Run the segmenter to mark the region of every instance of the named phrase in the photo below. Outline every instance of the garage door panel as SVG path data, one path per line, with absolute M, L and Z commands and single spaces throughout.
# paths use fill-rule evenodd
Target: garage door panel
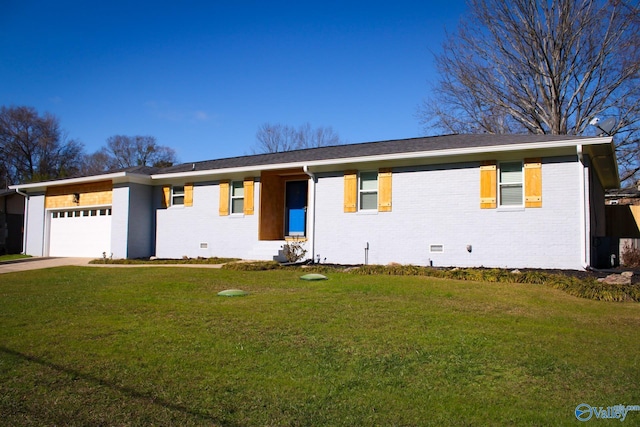
M 100 258 L 105 252 L 109 257 L 111 250 L 111 208 L 105 209 L 83 210 L 53 212 L 50 219 L 49 256 L 77 257 L 89 257 Z

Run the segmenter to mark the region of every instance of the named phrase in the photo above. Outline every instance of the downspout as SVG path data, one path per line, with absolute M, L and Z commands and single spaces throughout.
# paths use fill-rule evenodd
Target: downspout
M 309 221 L 310 227 L 308 239 L 312 264 L 315 259 L 315 224 L 316 190 L 317 177 L 311 172 L 309 170 L 307 165 L 304 165 L 303 168 L 304 173 L 308 175 L 311 179 L 312 183 L 311 192 L 311 197 L 309 197 L 309 202 L 310 206 L 307 207 L 307 211 L 309 214 Z
M 28 226 L 29 204 L 30 196 L 26 193 L 22 192 L 16 188 L 15 190 L 17 194 L 21 195 L 21 196 L 25 197 L 26 201 L 25 206 L 25 216 L 23 224 L 24 233 L 23 234 L 23 254 L 27 255 L 27 242 Z
M 580 222 L 581 246 L 580 251 L 582 268 L 585 270 L 590 270 L 589 237 L 589 233 L 587 229 L 587 204 L 585 190 L 586 192 L 585 176 L 584 171 L 585 169 L 583 148 L 581 144 L 576 147 L 577 149 L 579 178 L 580 204 L 580 214 L 579 218 Z

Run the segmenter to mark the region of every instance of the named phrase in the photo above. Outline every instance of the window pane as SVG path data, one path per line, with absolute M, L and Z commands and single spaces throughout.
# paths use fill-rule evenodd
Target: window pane
M 184 186 L 174 186 L 173 189 L 173 194 L 176 195 L 184 195 Z
M 232 196 L 235 197 L 244 197 L 244 187 L 243 182 L 233 182 L 232 185 Z
M 377 209 L 377 194 L 376 192 L 372 192 L 370 193 L 361 193 L 360 198 L 360 209 L 364 210 L 371 209 Z
M 173 199 L 173 204 L 176 205 L 183 205 L 184 203 L 184 196 L 174 196 Z
M 377 172 L 362 172 L 360 175 L 360 190 L 378 190 L 377 177 Z
M 242 198 L 238 198 L 236 199 L 232 199 L 232 213 L 243 213 L 244 205 L 244 199 Z
M 523 205 L 523 196 L 522 185 L 505 185 L 501 187 L 501 205 Z
M 500 183 L 522 183 L 522 164 L 519 162 L 514 162 L 512 163 L 500 163 Z

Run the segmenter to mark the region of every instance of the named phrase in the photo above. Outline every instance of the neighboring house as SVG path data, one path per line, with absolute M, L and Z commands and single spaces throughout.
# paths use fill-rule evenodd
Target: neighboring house
M 23 248 L 23 236 L 22 232 L 24 221 L 24 209 L 25 211 L 24 197 L 20 195 L 14 190 L 0 190 L 0 255 L 7 254 L 18 254 L 22 252 Z
M 621 257 L 624 253 L 627 247 L 638 249 L 640 246 L 640 181 L 635 188 L 617 189 L 613 189 L 606 192 L 605 197 L 606 233 L 607 237 L 598 241 L 598 245 L 603 252 L 607 251 L 612 255 L 611 262 L 612 265 L 618 265 L 621 261 Z
M 535 135 L 479 135 L 440 136 L 327 147 L 189 163 L 162 169 L 139 168 L 95 176 L 19 185 L 12 187 L 28 193 L 25 250 L 32 255 L 132 258 L 154 256 L 167 258 L 223 256 L 262 260 L 272 259 L 289 239 L 303 240 L 308 258 L 328 263 L 361 264 L 367 255 L 369 264 L 397 263 L 436 266 L 581 269 L 598 264 L 594 242 L 605 233 L 604 190 L 620 186 L 612 138 Z

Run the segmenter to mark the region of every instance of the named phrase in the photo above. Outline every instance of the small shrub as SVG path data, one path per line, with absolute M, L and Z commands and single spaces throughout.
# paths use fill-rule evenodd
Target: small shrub
M 519 283 L 536 284 L 543 284 L 547 283 L 550 279 L 550 275 L 546 273 L 538 271 L 527 271 L 517 275 L 515 282 Z
M 629 244 L 626 244 L 623 249 L 621 256 L 621 261 L 623 266 L 630 268 L 636 268 L 640 267 L 640 248 L 635 247 Z
M 573 296 L 601 301 L 609 301 L 613 302 L 630 301 L 640 302 L 640 286 L 635 284 L 625 285 L 612 285 L 599 282 L 593 277 L 580 278 L 558 273 L 552 273 L 534 270 L 517 273 L 513 273 L 507 270 L 499 269 L 465 268 L 441 269 L 408 265 L 379 265 L 368 265 L 349 271 L 353 274 L 366 275 L 413 275 L 435 277 L 448 279 L 495 283 L 521 283 L 541 285 L 546 285 L 565 292 Z
M 240 260 L 237 258 L 217 258 L 219 257 L 206 258 L 200 257 L 196 258 L 164 259 L 159 258 L 153 259 L 146 258 L 136 259 L 118 259 L 108 258 L 103 256 L 103 258 L 90 261 L 89 264 L 96 264 L 100 263 L 109 264 L 136 265 L 134 264 L 161 265 L 169 265 L 174 264 L 178 265 L 185 264 L 222 264 Z
M 222 269 L 228 270 L 243 271 L 262 271 L 280 269 L 281 267 L 279 263 L 275 261 L 261 261 L 257 262 L 239 262 L 229 263 L 222 266 Z
M 283 244 L 283 253 L 288 262 L 293 263 L 297 262 L 303 259 L 307 251 L 303 248 L 304 241 L 296 239 Z

